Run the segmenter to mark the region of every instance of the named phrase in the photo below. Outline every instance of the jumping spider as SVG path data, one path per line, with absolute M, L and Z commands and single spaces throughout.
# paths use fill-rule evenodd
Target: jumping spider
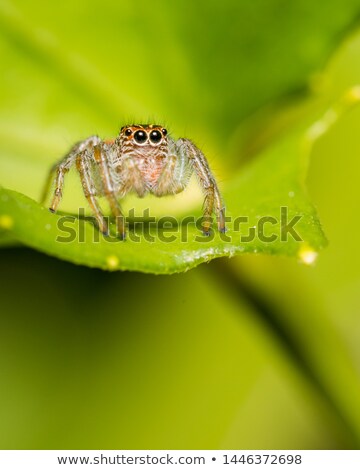
M 175 141 L 168 134 L 166 129 L 158 125 L 129 125 L 121 128 L 119 136 L 112 140 L 102 140 L 97 136 L 92 136 L 74 145 L 61 161 L 52 167 L 44 192 L 44 201 L 48 193 L 52 182 L 55 179 L 55 189 L 49 211 L 56 212 L 61 199 L 65 175 L 74 164 L 79 172 L 84 194 L 96 218 L 101 232 L 108 235 L 108 227 L 97 200 L 97 196 L 106 196 L 116 223 L 117 231 L 120 238 L 125 238 L 126 231 L 124 219 L 120 205 L 118 201 L 131 191 L 142 197 L 149 193 L 159 197 L 166 195 L 179 193 L 185 189 L 194 170 L 205 197 L 203 211 L 204 216 L 202 224 L 203 234 L 208 235 L 210 231 L 212 212 L 216 214 L 219 232 L 225 232 L 224 208 L 218 187 L 204 155 L 189 139 L 181 138 Z

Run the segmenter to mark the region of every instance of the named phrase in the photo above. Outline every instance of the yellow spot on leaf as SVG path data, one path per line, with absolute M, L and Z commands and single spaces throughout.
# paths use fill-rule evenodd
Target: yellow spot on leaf
M 107 267 L 111 270 L 116 269 L 119 265 L 119 259 L 117 256 L 113 255 L 106 257 L 106 261 Z
M 9 230 L 13 228 L 14 222 L 12 218 L 8 215 L 1 215 L 0 218 L 0 228 L 2 229 Z
M 311 248 L 310 246 L 306 245 L 305 245 L 299 250 L 298 255 L 299 257 L 301 262 L 307 265 L 311 265 L 315 263 L 316 259 L 317 259 L 318 253 Z

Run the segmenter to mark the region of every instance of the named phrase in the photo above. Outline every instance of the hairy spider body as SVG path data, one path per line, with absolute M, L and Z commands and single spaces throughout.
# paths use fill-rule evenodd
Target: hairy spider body
M 117 230 L 120 237 L 125 238 L 125 229 L 124 218 L 118 201 L 131 191 L 143 198 L 148 192 L 159 197 L 184 191 L 194 171 L 204 194 L 204 216 L 202 226 L 204 235 L 209 234 L 211 223 L 211 214 L 216 213 L 219 231 L 225 232 L 224 210 L 219 189 L 205 157 L 192 141 L 182 138 L 174 141 L 161 125 L 127 125 L 122 127 L 118 137 L 113 140 L 102 140 L 96 135 L 75 144 L 65 156 L 50 171 L 43 199 L 46 197 L 55 174 L 55 188 L 50 208 L 52 212 L 56 211 L 61 200 L 65 175 L 75 164 L 79 173 L 85 196 L 95 216 L 101 231 L 107 235 L 108 227 L 97 200 L 98 196 L 105 196 L 116 219 Z

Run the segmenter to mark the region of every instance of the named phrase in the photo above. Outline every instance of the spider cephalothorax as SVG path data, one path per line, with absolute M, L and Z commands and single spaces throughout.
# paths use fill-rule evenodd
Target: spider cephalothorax
M 56 171 L 55 188 L 50 210 L 55 212 L 61 199 L 65 173 L 75 164 L 80 176 L 84 193 L 93 211 L 102 232 L 108 234 L 108 228 L 97 200 L 97 196 L 107 196 L 111 210 L 116 219 L 118 233 L 121 238 L 125 238 L 125 229 L 124 218 L 118 200 L 130 192 L 135 192 L 140 198 L 149 193 L 159 197 L 171 194 L 176 194 L 184 190 L 193 171 L 196 175 L 205 195 L 203 229 L 204 234 L 209 234 L 211 223 L 211 216 L 214 211 L 218 222 L 218 227 L 221 232 L 225 231 L 224 211 L 220 194 L 215 179 L 203 154 L 190 140 L 182 138 L 175 141 L 168 134 L 167 130 L 162 126 L 150 124 L 122 126 L 118 137 L 113 140 L 102 140 L 97 136 L 92 136 L 74 145 L 66 156 L 52 168 L 44 193 L 45 198 L 54 174 Z

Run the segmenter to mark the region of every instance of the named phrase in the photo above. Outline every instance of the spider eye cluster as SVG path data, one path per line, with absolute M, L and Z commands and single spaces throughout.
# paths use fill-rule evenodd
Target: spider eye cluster
M 167 131 L 164 127 L 160 130 L 156 129 L 151 130 L 149 133 L 145 130 L 139 129 L 134 132 L 129 126 L 123 131 L 125 136 L 129 137 L 132 136 L 135 141 L 140 144 L 144 144 L 149 137 L 150 142 L 156 144 L 160 143 L 163 137 L 167 136 Z

